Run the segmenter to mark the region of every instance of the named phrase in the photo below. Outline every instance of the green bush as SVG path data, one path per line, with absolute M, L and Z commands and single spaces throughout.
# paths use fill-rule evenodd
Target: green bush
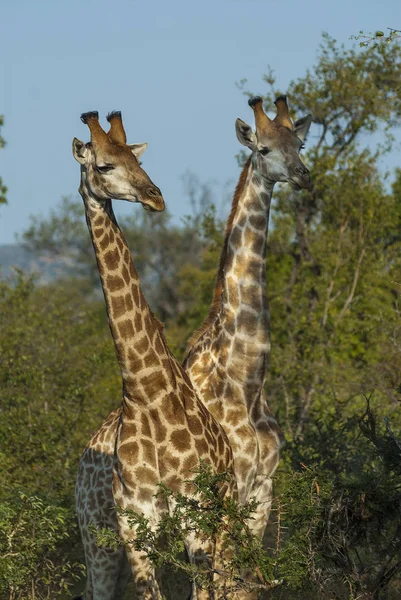
M 42 600 L 58 597 L 69 590 L 72 581 L 79 579 L 82 575 L 82 565 L 68 560 L 66 551 L 61 554 L 60 550 L 74 532 L 76 528 L 74 515 L 72 511 L 55 505 L 47 504 L 37 496 L 30 496 L 20 493 L 11 500 L 0 502 L 0 599 L 5 600 L 33 599 Z

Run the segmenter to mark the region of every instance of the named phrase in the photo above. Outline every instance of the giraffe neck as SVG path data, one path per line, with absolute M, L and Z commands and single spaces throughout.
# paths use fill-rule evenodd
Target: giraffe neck
M 167 352 L 159 321 L 154 317 L 142 293 L 138 275 L 133 263 L 129 249 L 113 212 L 111 200 L 101 201 L 92 196 L 86 181 L 86 170 L 81 168 L 81 184 L 79 190 L 84 202 L 87 222 L 94 249 L 106 304 L 109 325 L 116 349 L 117 359 L 122 373 L 124 397 L 126 401 L 147 402 L 154 396 L 158 385 L 165 385 L 165 381 L 160 378 L 162 371 L 170 376 Z
M 269 334 L 269 314 L 267 296 L 266 261 L 266 248 L 270 205 L 274 183 L 266 180 L 254 168 L 251 157 L 245 165 L 234 195 L 232 210 L 228 220 L 211 310 L 199 333 L 195 334 L 189 354 L 196 348 L 197 343 L 205 349 L 209 339 L 211 344 L 217 340 L 217 345 L 213 344 L 214 352 L 227 357 L 225 368 L 233 374 L 232 378 L 263 385 L 267 364 L 267 357 L 270 349 Z

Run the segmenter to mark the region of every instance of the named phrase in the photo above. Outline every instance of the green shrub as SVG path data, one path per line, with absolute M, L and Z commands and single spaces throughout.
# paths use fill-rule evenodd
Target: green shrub
M 20 493 L 15 499 L 0 502 L 0 600 L 45 599 L 54 599 L 69 590 L 72 581 L 77 580 L 82 574 L 82 565 L 68 560 L 66 552 L 60 554 L 60 549 L 74 531 L 75 519 L 71 511 L 56 505 L 47 504 L 36 496 L 30 496 Z

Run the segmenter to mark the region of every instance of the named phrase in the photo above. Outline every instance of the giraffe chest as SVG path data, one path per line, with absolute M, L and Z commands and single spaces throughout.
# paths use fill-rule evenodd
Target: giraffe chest
M 269 475 L 273 473 L 277 465 L 281 444 L 281 433 L 275 421 L 267 407 L 264 396 L 260 391 L 260 383 L 245 386 L 231 379 L 222 368 L 218 367 L 210 372 L 208 378 L 200 380 L 194 379 L 193 383 L 198 396 L 225 431 L 233 452 L 234 460 L 234 467 L 240 500 L 245 501 L 249 492 L 253 487 L 258 474 Z
M 130 494 L 136 496 L 143 494 L 148 495 L 150 490 L 155 493 L 158 483 L 163 483 L 173 490 L 188 494 L 191 493 L 191 485 L 185 481 L 194 477 L 193 470 L 197 468 L 202 460 L 209 463 L 217 473 L 232 469 L 232 454 L 224 432 L 204 407 L 195 403 L 179 407 L 166 396 L 163 403 L 145 408 L 138 406 L 130 411 L 129 416 L 123 416 L 120 423 L 116 444 L 118 477 L 116 481 L 117 488 L 119 478 L 125 488 L 130 490 Z

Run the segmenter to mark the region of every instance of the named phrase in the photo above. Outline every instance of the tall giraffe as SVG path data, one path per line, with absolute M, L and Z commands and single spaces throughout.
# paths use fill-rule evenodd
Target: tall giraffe
M 239 118 L 235 124 L 238 140 L 253 151 L 242 170 L 233 200 L 231 212 L 228 219 L 211 308 L 203 324 L 190 340 L 183 365 L 199 397 L 226 432 L 234 453 L 234 468 L 238 486 L 239 502 L 245 502 L 253 496 L 260 503 L 255 518 L 249 523 L 253 533 L 263 538 L 272 500 L 272 476 L 277 466 L 283 436 L 267 405 L 263 389 L 270 350 L 266 268 L 266 248 L 270 207 L 273 189 L 276 182 L 289 182 L 294 189 L 310 188 L 311 184 L 308 170 L 298 156 L 312 121 L 311 114 L 292 124 L 285 95 L 275 100 L 277 116 L 272 120 L 265 114 L 261 97 L 248 100 L 255 117 L 256 133 Z
M 121 597 L 122 589 L 118 579 L 125 580 L 126 568 L 121 555 L 97 548 L 88 527 L 92 523 L 106 526 L 115 524 L 115 510 L 105 517 L 104 508 L 112 504 L 141 513 L 155 526 L 164 510 L 169 510 L 154 496 L 160 481 L 177 492 L 187 495 L 195 494 L 194 486 L 188 481 L 201 460 L 209 463 L 215 472 L 233 471 L 232 454 L 225 433 L 197 398 L 186 374 L 169 351 L 159 322 L 153 315 L 142 293 L 138 277 L 128 247 L 112 210 L 111 198 L 140 202 L 146 209 L 163 210 L 164 203 L 161 193 L 138 164 L 137 157 L 144 149 L 143 145 L 128 147 L 120 113 L 111 113 L 108 118 L 111 126 L 107 135 L 100 125 L 97 112 L 82 114 L 81 119 L 90 128 L 91 142 L 86 144 L 74 138 L 72 153 L 81 166 L 81 181 L 79 190 L 84 202 L 87 222 L 94 248 L 106 304 L 109 323 L 122 376 L 123 388 L 122 407 L 117 416 L 113 413 L 88 445 L 81 459 L 76 486 L 77 512 L 85 550 L 88 574 L 85 595 L 86 600 L 102 600 Z M 157 600 L 161 597 L 153 568 L 144 553 L 137 551 L 130 545 L 126 550 L 129 565 L 135 579 L 137 599 Z M 212 559 L 214 546 L 193 538 L 186 540 L 191 560 Z M 125 516 L 119 513 L 117 519 L 119 532 L 123 540 L 133 539 L 134 535 Z M 111 421 L 117 426 L 112 446 L 105 444 L 104 433 Z M 103 489 L 104 480 L 112 474 L 112 503 Z M 193 598 L 210 598 L 207 591 L 197 592 L 193 589 Z M 234 493 L 235 482 L 226 484 L 223 492 Z

